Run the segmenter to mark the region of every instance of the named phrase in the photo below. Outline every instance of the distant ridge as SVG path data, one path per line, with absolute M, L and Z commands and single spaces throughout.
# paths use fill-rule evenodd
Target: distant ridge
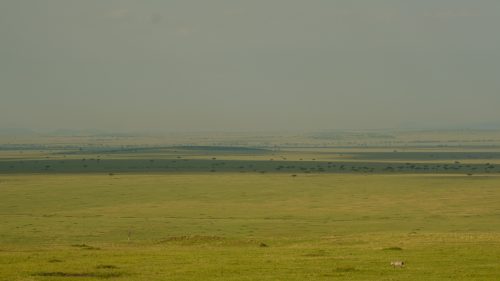
M 0 136 L 33 136 L 38 134 L 34 131 L 29 129 L 21 128 L 0 128 Z

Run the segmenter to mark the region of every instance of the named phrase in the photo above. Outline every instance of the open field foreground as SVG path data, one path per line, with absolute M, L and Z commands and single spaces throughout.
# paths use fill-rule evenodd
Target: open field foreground
M 147 173 L 110 175 L 101 173 L 5 174 L 0 175 L 0 281 L 30 280 L 365 280 L 500 280 L 500 177 L 494 174 L 469 176 L 458 174 L 299 174 L 295 177 L 284 173 L 200 173 L 175 174 Z M 389 263 L 395 260 L 405 260 L 405 268 L 392 268 Z

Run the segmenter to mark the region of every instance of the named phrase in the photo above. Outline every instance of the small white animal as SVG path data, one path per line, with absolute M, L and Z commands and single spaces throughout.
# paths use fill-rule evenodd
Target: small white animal
M 395 268 L 397 267 L 401 268 L 405 266 L 405 262 L 403 261 L 393 261 L 389 264 Z

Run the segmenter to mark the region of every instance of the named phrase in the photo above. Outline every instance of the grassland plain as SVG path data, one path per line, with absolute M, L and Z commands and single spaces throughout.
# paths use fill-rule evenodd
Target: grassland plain
M 469 174 L 482 173 L 500 174 L 500 165 L 492 163 L 477 163 L 471 164 L 455 163 L 403 162 L 347 161 L 338 162 L 326 161 L 285 161 L 263 160 L 224 160 L 190 159 L 122 159 L 102 160 L 98 158 L 93 159 L 69 160 L 46 160 L 0 161 L 0 173 L 39 173 L 43 174 L 58 173 L 120 173 L 143 172 L 185 173 L 202 172 L 229 172 L 252 173 L 265 173 L 269 172 L 280 173 L 384 173 L 392 174 L 399 173 Z
M 457 174 L 299 174 L 294 177 L 285 173 L 158 173 L 95 174 L 91 173 L 15 174 L 0 174 L 1 203 L 0 208 L 0 280 L 325 280 L 500 280 L 500 177 L 492 174 L 468 176 Z M 388 263 L 398 259 L 407 261 L 405 269 L 393 269 Z

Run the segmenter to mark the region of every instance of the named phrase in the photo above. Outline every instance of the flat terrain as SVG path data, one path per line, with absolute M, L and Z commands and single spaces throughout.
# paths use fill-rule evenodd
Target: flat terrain
M 407 151 L 348 149 L 293 149 L 277 151 L 271 148 L 203 147 L 177 147 L 87 150 L 73 149 L 2 150 L 0 163 L 0 280 L 340 280 L 500 280 L 500 166 L 496 162 L 500 157 L 495 151 L 477 150 L 459 151 L 443 150 Z M 389 263 L 395 260 L 403 260 L 408 264 L 403 268 L 392 268 Z
M 236 172 L 241 173 L 283 173 L 287 174 L 310 173 L 348 173 L 375 174 L 379 173 L 394 174 L 398 173 L 453 174 L 500 174 L 500 152 L 492 151 L 459 151 L 447 150 L 435 151 L 430 149 L 417 151 L 375 151 L 367 149 L 348 150 L 336 149 L 279 150 L 239 147 L 195 146 L 174 147 L 111 148 L 96 148 L 83 150 L 65 149 L 39 150 L 0 150 L 0 174 L 25 173 L 53 174 L 58 173 L 140 173 L 145 172 L 178 173 Z
M 496 280 L 500 275 L 500 176 L 420 175 L 368 175 L 340 174 L 292 176 L 279 174 L 227 174 L 185 174 L 179 175 L 131 174 L 114 176 L 85 174 L 43 175 L 2 175 L 0 185 L 2 192 L 0 240 L 0 260 L 1 280 L 59 280 L 116 278 L 122 280 L 374 280 Z M 391 269 L 389 262 L 397 259 L 405 260 L 408 264 L 404 269 Z

